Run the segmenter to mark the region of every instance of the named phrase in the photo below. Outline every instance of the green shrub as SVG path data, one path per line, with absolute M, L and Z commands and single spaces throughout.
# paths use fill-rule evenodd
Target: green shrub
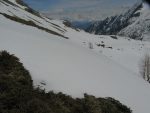
M 52 113 L 52 112 L 47 103 L 37 98 L 35 98 L 31 99 L 29 102 L 28 100 L 27 107 L 27 113 Z

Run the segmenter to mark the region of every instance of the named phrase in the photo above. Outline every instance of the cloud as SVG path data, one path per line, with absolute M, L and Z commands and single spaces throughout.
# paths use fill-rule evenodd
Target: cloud
M 133 1 L 131 2 L 132 1 L 130 0 L 57 0 L 59 1 L 58 4 L 57 4 L 51 8 L 65 8 L 63 9 L 72 8 L 76 8 L 91 7 L 95 7 L 93 6 L 100 7 L 107 7 L 108 5 L 108 9 L 110 7 L 121 5 L 128 5 L 132 4 L 132 2 L 136 1 L 137 0 L 132 0 Z
M 97 18 L 97 19 L 104 18 L 108 16 L 114 15 L 122 12 L 128 7 L 133 5 L 137 0 L 26 0 L 24 1 L 28 1 L 33 4 L 37 4 L 33 6 L 41 9 L 39 10 L 49 15 L 53 18 L 64 18 L 64 17 L 68 18 L 72 18 L 76 19 L 81 18 L 87 19 L 86 18 L 90 19 Z M 32 2 L 34 1 L 35 3 Z

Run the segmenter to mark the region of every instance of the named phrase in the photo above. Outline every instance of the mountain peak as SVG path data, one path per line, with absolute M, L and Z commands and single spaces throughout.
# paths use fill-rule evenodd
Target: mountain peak
M 117 34 L 123 36 L 127 36 L 134 39 L 143 39 L 143 34 L 150 32 L 148 27 L 149 25 L 149 18 L 150 20 L 149 11 L 150 9 L 148 4 L 146 2 L 140 1 L 139 1 L 127 11 L 123 14 L 110 17 L 105 19 L 101 21 L 96 22 L 89 27 L 86 31 L 91 33 L 103 35 L 115 35 Z M 143 26 L 144 25 L 146 26 Z

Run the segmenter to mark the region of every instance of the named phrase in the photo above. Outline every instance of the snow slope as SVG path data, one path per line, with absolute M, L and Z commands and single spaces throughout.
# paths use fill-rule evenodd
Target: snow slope
M 89 44 L 90 42 L 93 46 L 92 52 L 93 51 L 95 51 L 97 53 L 102 54 L 106 56 L 110 59 L 111 59 L 121 65 L 125 68 L 132 72 L 137 74 L 135 75 L 140 77 L 140 72 L 139 74 L 140 69 L 140 65 L 141 61 L 145 55 L 145 54 L 150 53 L 150 43 L 145 41 L 140 41 L 131 39 L 126 37 L 121 37 L 117 36 L 116 35 L 117 39 L 114 39 L 107 35 L 108 36 L 100 35 L 95 35 L 89 34 L 83 31 L 77 32 L 71 29 L 68 29 L 68 32 L 65 33 L 66 36 L 69 37 L 72 42 L 76 42 L 77 44 L 81 45 L 86 48 L 89 48 Z M 105 45 L 105 47 L 99 46 L 97 45 Z
M 26 11 L 25 12 L 24 6 L 20 7 L 21 6 L 14 1 L 16 0 L 8 0 L 8 1 L 10 2 L 4 2 L 7 1 L 7 0 L 4 0 L 0 1 L 0 12 L 11 16 L 20 18 L 26 21 L 31 21 L 35 23 L 37 25 L 41 27 L 43 27 L 56 32 L 57 33 L 61 35 L 63 35 L 65 31 L 65 29 L 61 27 L 64 27 L 63 21 L 51 20 L 45 17 L 42 17 L 42 15 L 37 16 L 33 14 Z M 10 4 L 11 3 L 13 4 Z
M 77 31 L 67 27 L 58 21 L 46 19 L 53 24 L 46 24 L 45 19 L 42 19 L 36 16 L 24 11 L 23 9 L 18 8 L 18 12 L 14 11 L 13 13 L 21 18 L 29 19 L 28 16 L 34 17 L 35 21 L 39 19 L 42 24 L 41 25 L 55 31 L 56 32 L 63 33 L 53 27 L 54 23 L 64 30 L 63 35 L 70 38 L 67 40 L 59 36 L 57 36 L 36 28 L 12 21 L 1 15 L 0 16 L 0 50 L 6 50 L 9 52 L 14 54 L 19 57 L 25 66 L 30 72 L 33 78 L 35 85 L 39 85 L 41 81 L 42 82 L 46 82 L 46 86 L 42 86 L 48 90 L 61 91 L 68 94 L 72 95 L 74 97 L 81 97 L 85 93 L 92 94 L 99 97 L 113 97 L 129 107 L 133 110 L 133 113 L 149 113 L 150 97 L 149 99 L 150 91 L 150 85 L 147 83 L 140 77 L 130 68 L 122 64 L 125 62 L 127 64 L 133 60 L 139 58 L 134 57 L 137 55 L 141 54 L 136 47 L 142 44 L 143 49 L 141 49 L 143 53 L 149 46 L 149 42 L 140 42 L 126 39 L 118 38 L 118 40 L 110 38 L 110 36 L 103 36 L 93 35 L 86 33 L 82 31 Z M 0 12 L 9 14 L 8 8 L 12 12 L 14 7 L 6 6 L 0 3 Z M 102 40 L 106 46 L 112 46 L 114 49 L 106 48 L 102 48 L 95 45 L 98 43 L 102 43 Z M 93 44 L 94 50 L 88 49 L 88 44 L 89 42 Z M 127 58 L 123 62 L 122 57 L 124 58 L 128 56 L 129 54 L 129 58 Z M 133 46 L 135 49 L 131 50 Z M 120 58 L 119 62 L 116 60 Z M 44 26 L 45 24 L 48 26 Z M 125 61 L 130 60 L 127 62 Z

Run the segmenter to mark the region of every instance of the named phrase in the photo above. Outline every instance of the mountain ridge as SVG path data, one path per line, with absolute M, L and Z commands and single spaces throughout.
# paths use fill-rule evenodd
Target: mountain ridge
M 116 16 L 109 17 L 102 21 L 96 22 L 88 28 L 85 30 L 88 32 L 96 34 L 107 35 L 116 35 L 125 36 L 129 37 L 133 39 L 144 40 L 142 35 L 146 32 L 149 32 L 149 29 L 140 26 L 143 26 L 137 24 L 139 23 L 145 23 L 145 25 L 147 21 L 145 21 L 146 20 L 150 19 L 150 17 L 146 15 L 149 15 L 148 10 L 147 13 L 144 9 L 144 5 L 146 5 L 146 3 L 140 2 L 138 2 L 125 13 L 120 15 Z M 142 17 L 144 18 L 143 16 L 145 16 L 145 19 L 141 20 L 143 22 L 140 22 L 140 18 Z M 138 29 L 135 30 L 136 25 Z M 138 23 L 136 24 L 134 23 Z M 138 32 L 139 31 L 141 32 Z

